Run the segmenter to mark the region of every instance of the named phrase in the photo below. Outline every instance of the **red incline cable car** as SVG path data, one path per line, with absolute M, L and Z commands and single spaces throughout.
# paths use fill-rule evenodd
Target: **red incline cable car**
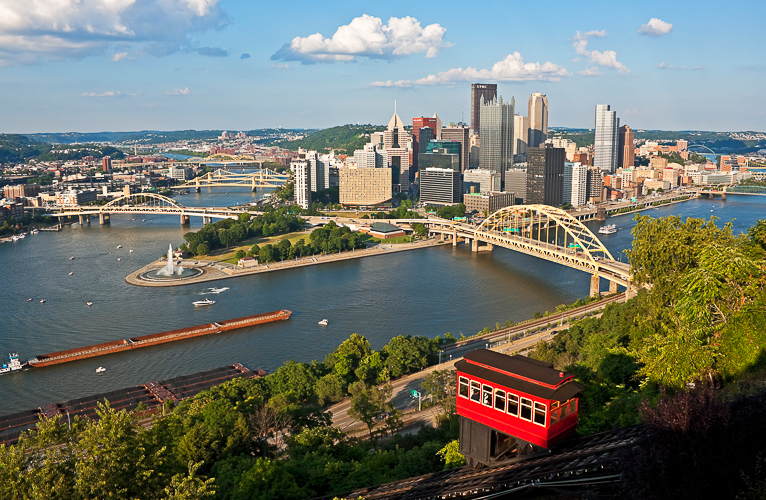
M 460 417 L 460 453 L 465 456 L 469 465 L 483 464 L 489 466 L 514 457 L 520 457 L 545 450 L 575 431 L 577 423 L 578 403 L 577 395 L 585 388 L 574 380 L 574 375 L 555 370 L 551 364 L 518 355 L 510 356 L 484 349 L 470 351 L 456 364 L 458 383 L 457 412 Z

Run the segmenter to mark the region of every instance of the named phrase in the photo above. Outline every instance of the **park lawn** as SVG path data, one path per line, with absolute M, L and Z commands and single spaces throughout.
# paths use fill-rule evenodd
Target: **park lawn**
M 216 249 L 206 256 L 196 257 L 201 260 L 207 260 L 217 262 L 225 262 L 237 265 L 237 260 L 235 257 L 236 252 L 241 249 L 246 252 L 255 244 L 262 246 L 269 244 L 273 245 L 287 238 L 293 246 L 299 239 L 304 239 L 305 242 L 309 242 L 310 232 L 304 231 L 296 232 L 273 236 L 266 237 L 260 236 L 251 237 L 239 242 L 236 246 L 232 246 L 227 249 L 225 248 Z
M 399 244 L 408 243 L 412 242 L 412 236 L 401 236 L 401 237 L 385 239 L 381 239 L 373 237 L 370 237 L 362 241 L 370 243 L 395 244 Z

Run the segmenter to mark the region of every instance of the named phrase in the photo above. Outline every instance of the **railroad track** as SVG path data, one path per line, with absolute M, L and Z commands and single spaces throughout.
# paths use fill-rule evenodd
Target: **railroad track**
M 466 467 L 435 473 L 377 486 L 361 489 L 347 494 L 324 497 L 320 500 L 336 498 L 375 500 L 429 500 L 454 498 L 469 499 L 511 498 L 512 494 L 534 488 L 551 488 L 564 489 L 613 483 L 619 480 L 619 474 L 615 472 L 614 455 L 619 450 L 634 443 L 640 432 L 640 425 L 576 439 L 561 444 L 549 455 L 491 468 L 475 469 Z

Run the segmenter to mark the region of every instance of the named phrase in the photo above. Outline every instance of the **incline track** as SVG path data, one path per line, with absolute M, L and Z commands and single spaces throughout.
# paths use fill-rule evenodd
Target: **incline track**
M 619 474 L 615 473 L 613 458 L 616 451 L 634 443 L 642 427 L 634 426 L 567 441 L 556 447 L 551 455 L 491 468 L 473 469 L 466 467 L 421 476 L 383 485 L 361 489 L 338 497 L 346 499 L 386 500 L 438 499 L 459 498 L 463 499 L 494 498 L 504 498 L 516 491 L 523 491 L 529 488 L 552 487 L 560 488 L 609 483 L 619 480 Z

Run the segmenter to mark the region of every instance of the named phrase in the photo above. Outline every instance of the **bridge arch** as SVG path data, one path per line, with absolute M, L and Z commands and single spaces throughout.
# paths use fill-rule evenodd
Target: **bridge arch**
M 130 206 L 135 206 L 138 202 L 141 206 L 153 208 L 173 208 L 182 209 L 187 207 L 170 198 L 162 195 L 151 193 L 136 193 L 126 196 L 122 196 L 111 201 L 101 208 L 105 209 Z
M 694 148 L 706 149 L 709 153 L 714 155 L 718 154 L 708 147 L 701 144 L 694 144 L 692 145 L 687 146 L 687 149 L 691 151 L 693 147 Z
M 581 268 L 599 269 L 598 261 L 604 259 L 615 260 L 609 251 L 597 237 L 581 222 L 564 210 L 546 205 L 519 205 L 502 208 L 489 216 L 475 229 L 475 235 L 489 242 L 503 243 L 503 240 L 516 240 L 521 245 L 526 241 L 544 242 L 556 260 L 572 261 L 568 264 Z

